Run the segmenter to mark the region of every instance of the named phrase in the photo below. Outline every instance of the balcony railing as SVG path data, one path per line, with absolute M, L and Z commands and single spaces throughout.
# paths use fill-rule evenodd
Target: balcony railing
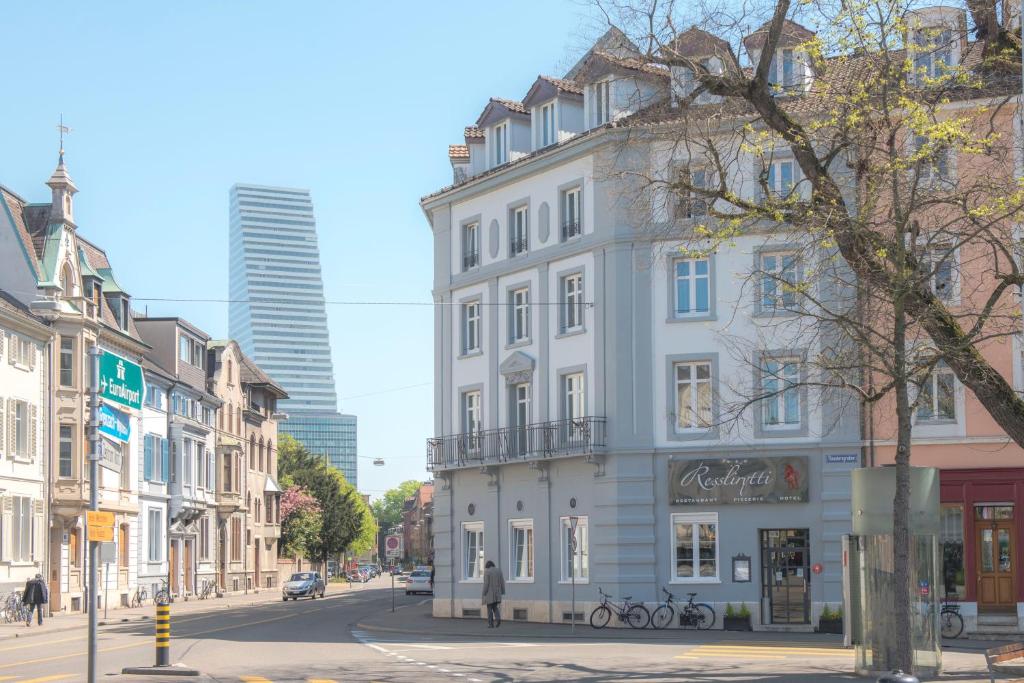
M 512 256 L 515 256 L 524 253 L 528 251 L 528 239 L 524 238 L 519 239 L 513 239 L 510 243 L 510 252 Z
M 583 417 L 579 418 L 531 424 L 520 427 L 510 427 L 459 434 L 429 439 L 427 443 L 428 470 L 436 471 L 517 462 L 525 462 L 554 458 L 593 454 L 604 450 L 605 444 L 605 417 Z
M 581 226 L 579 221 L 567 221 L 562 223 L 562 241 L 565 241 L 581 234 Z
M 463 270 L 468 270 L 480 265 L 480 256 L 479 252 L 475 251 L 474 252 L 463 254 Z

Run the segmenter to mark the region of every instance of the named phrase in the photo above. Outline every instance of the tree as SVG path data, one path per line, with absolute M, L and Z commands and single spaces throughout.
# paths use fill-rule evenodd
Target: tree
M 402 521 L 402 510 L 405 500 L 414 495 L 423 482 L 415 480 L 407 480 L 386 492 L 383 496 L 372 502 L 373 513 L 382 529 L 386 531 Z
M 288 557 L 310 556 L 314 545 L 321 532 L 322 522 L 320 507 L 316 499 L 301 487 L 292 484 L 287 487 L 282 495 L 280 507 L 282 524 L 281 553 Z
M 749 276 L 785 299 L 795 320 L 780 321 L 764 335 L 808 335 L 816 341 L 815 374 L 802 381 L 825 390 L 850 390 L 867 405 L 889 401 L 895 418 L 897 493 L 894 502 L 894 616 L 898 635 L 889 664 L 911 670 L 909 572 L 909 471 L 914 415 L 927 393 L 932 370 L 947 365 L 1015 442 L 1024 446 L 1024 401 L 985 355 L 986 346 L 1021 330 L 1017 296 L 1024 281 L 1013 225 L 1024 215 L 1024 193 L 1014 174 L 1012 105 L 1021 88 L 1018 39 L 1004 28 L 993 1 L 980 0 L 970 5 L 979 43 L 968 44 L 965 28 L 932 29 L 908 0 L 846 0 L 840 3 L 782 1 L 699 7 L 700 16 L 685 17 L 676 3 L 651 0 L 600 2 L 603 14 L 634 37 L 634 54 L 603 57 L 623 68 L 647 69 L 671 79 L 676 102 L 639 106 L 636 115 L 615 123 L 621 145 L 607 165 L 633 187 L 630 210 L 663 236 L 676 236 L 698 254 L 726 248 L 742 235 L 784 233 L 811 266 L 811 277 L 799 282 L 784 269 L 755 267 Z M 986 275 L 958 281 L 958 296 L 948 296 L 960 270 Z M 760 386 L 744 405 L 755 405 L 769 396 Z M 692 209 L 689 222 L 665 208 L 670 206 Z M 652 159 L 650 170 L 636 169 L 635 159 Z M 796 22 L 822 27 L 816 35 Z M 701 29 L 676 30 L 697 21 Z

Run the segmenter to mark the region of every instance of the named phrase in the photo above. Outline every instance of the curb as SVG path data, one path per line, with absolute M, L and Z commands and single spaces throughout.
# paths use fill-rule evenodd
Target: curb
M 148 675 L 171 676 L 192 677 L 199 676 L 200 672 L 197 670 L 175 665 L 175 666 L 132 667 L 126 667 L 121 670 L 122 675 Z

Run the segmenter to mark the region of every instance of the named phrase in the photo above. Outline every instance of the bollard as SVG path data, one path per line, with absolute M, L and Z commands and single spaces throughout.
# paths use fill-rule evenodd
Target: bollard
M 877 679 L 877 683 L 919 683 L 919 679 L 909 674 L 905 674 L 900 670 L 896 670 L 884 675 Z
M 169 604 L 158 604 L 155 629 L 156 649 L 156 667 L 169 666 L 170 626 L 170 608 Z

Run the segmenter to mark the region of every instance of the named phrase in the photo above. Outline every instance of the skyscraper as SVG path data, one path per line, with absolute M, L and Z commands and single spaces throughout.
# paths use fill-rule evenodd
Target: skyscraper
M 237 184 L 230 190 L 230 333 L 244 352 L 287 391 L 290 397 L 279 405 L 290 416 L 279 427 L 341 471 L 352 485 L 357 485 L 356 417 L 338 413 L 313 205 L 308 190 Z

